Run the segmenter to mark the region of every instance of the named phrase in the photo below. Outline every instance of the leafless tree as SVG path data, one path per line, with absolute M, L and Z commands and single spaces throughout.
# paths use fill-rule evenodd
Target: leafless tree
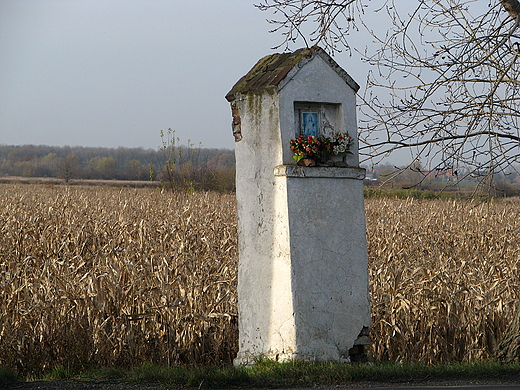
M 341 50 L 357 50 L 370 67 L 366 87 L 360 95 L 360 153 L 362 161 L 375 163 L 395 152 L 406 150 L 411 152 L 410 167 L 419 160 L 426 168 L 423 177 L 440 170 L 449 170 L 459 175 L 459 180 L 472 176 L 481 178 L 480 183 L 490 183 L 494 174 L 514 172 L 517 168 L 520 158 L 520 64 L 520 38 L 518 34 L 520 3 L 516 0 L 421 0 L 417 1 L 385 0 L 377 9 L 367 0 L 265 0 L 256 7 L 274 13 L 275 18 L 269 21 L 276 27 L 271 31 L 282 32 L 283 41 L 280 46 L 288 47 L 300 36 L 309 45 L 318 44 L 332 54 Z M 371 52 L 355 47 L 349 39 L 352 29 L 369 34 L 378 45 L 378 50 Z M 379 25 L 384 17 L 389 23 L 388 28 L 382 33 Z
M 65 157 L 60 159 L 58 164 L 58 168 L 60 176 L 68 183 L 69 181 L 77 176 L 81 168 L 80 161 L 76 154 L 70 154 Z

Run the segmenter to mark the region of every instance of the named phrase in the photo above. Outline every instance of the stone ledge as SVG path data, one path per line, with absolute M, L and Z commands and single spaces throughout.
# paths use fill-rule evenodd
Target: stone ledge
M 336 167 L 306 167 L 295 165 L 279 165 L 274 168 L 274 176 L 282 176 L 294 178 L 324 178 L 347 179 L 363 180 L 366 175 L 366 171 L 364 168 L 354 167 L 346 167 L 342 168 Z

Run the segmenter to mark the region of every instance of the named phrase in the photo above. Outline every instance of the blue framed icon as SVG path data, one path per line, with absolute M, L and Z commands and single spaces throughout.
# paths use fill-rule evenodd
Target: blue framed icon
M 302 133 L 306 136 L 318 136 L 319 132 L 319 117 L 318 112 L 302 112 L 301 125 L 302 123 Z

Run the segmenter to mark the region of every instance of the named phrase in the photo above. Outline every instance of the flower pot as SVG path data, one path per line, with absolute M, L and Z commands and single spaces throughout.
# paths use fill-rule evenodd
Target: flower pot
M 304 158 L 299 161 L 298 161 L 297 165 L 301 166 L 310 167 L 316 166 L 317 164 L 315 160 L 311 158 Z

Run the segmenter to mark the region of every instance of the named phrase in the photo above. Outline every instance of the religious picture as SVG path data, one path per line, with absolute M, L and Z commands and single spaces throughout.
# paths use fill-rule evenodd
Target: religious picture
M 302 112 L 302 131 L 305 136 L 318 136 L 319 131 L 318 118 L 318 113 L 316 112 Z

